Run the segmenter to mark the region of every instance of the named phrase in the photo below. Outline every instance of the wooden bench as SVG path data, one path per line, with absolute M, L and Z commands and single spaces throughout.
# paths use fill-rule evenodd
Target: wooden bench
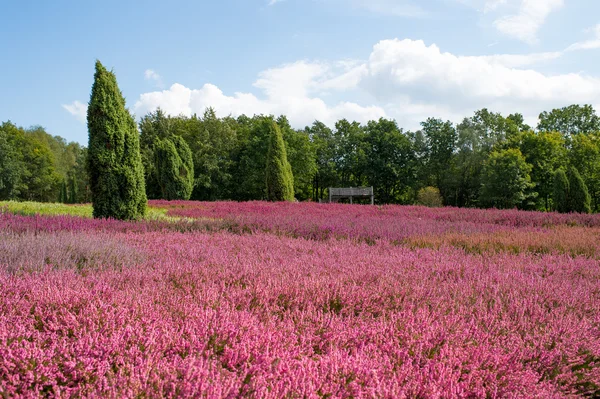
M 374 205 L 374 198 L 373 187 L 360 187 L 354 188 L 329 188 L 329 202 L 336 202 L 341 199 L 345 199 L 349 198 L 351 205 L 353 202 L 353 198 L 367 198 L 371 200 L 371 204 Z

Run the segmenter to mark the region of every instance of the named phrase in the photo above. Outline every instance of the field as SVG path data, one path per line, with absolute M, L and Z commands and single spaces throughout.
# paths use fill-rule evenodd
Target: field
M 341 398 L 551 398 L 600 396 L 600 216 L 468 209 L 292 203 L 178 202 L 152 201 L 149 220 L 134 222 L 90 219 L 91 207 L 0 202 L 0 397 L 80 397 Z

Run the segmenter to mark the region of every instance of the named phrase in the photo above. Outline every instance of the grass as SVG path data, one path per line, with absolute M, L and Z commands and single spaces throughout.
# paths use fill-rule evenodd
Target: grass
M 11 213 L 27 216 L 36 215 L 52 216 L 61 215 L 67 215 L 88 218 L 92 218 L 92 204 L 74 204 L 50 203 L 7 201 L 0 201 L 0 210 L 4 210 Z M 145 219 L 149 220 L 180 221 L 182 218 L 167 216 L 167 209 L 161 208 L 148 207 Z

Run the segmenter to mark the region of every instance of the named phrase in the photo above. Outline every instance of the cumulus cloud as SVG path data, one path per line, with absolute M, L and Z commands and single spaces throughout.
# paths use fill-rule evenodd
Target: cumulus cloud
M 516 112 L 523 113 L 527 121 L 533 124 L 541 111 L 576 103 L 588 103 L 596 106 L 600 105 L 600 78 L 579 73 L 547 74 L 535 69 L 537 64 L 550 62 L 569 53 L 557 52 L 468 56 L 444 52 L 436 45 L 417 40 L 395 39 L 378 42 L 363 61 L 343 60 L 332 62 L 318 62 L 300 61 L 271 68 L 259 73 L 253 85 L 254 92 L 224 93 L 218 86 L 208 83 L 198 88 L 190 88 L 177 83 L 167 89 L 141 94 L 133 107 L 137 115 L 142 115 L 159 107 L 169 114 L 176 115 L 202 114 L 207 107 L 213 107 L 219 116 L 232 116 L 261 114 L 286 115 L 294 127 L 302 128 L 317 119 L 331 126 L 341 118 L 364 122 L 382 117 L 395 118 L 401 126 L 410 129 L 418 128 L 420 122 L 431 116 L 458 121 L 483 107 L 506 114 Z M 62 107 L 85 122 L 85 105 L 77 102 Z
M 78 101 L 74 101 L 73 103 L 69 104 L 63 104 L 62 107 L 72 115 L 76 117 L 80 122 L 85 123 L 86 123 L 87 113 L 87 105 L 82 103 Z
M 324 90 L 354 88 L 359 83 L 353 68 L 301 61 L 262 71 L 253 86 L 263 93 L 262 99 L 251 93 L 235 93 L 231 95 L 224 94 L 221 89 L 211 84 L 206 84 L 199 89 L 191 89 L 176 83 L 166 90 L 142 94 L 134 107 L 138 114 L 146 113 L 159 107 L 169 114 L 180 114 L 189 115 L 195 113 L 200 114 L 208 107 L 213 107 L 219 115 L 223 115 L 286 114 L 294 126 L 301 127 L 311 124 L 316 119 L 331 124 L 342 118 L 354 119 L 362 122 L 386 116 L 384 109 L 377 105 L 364 106 L 348 101 L 342 101 L 330 105 L 316 95 Z
M 391 102 L 397 96 L 404 98 L 408 96 L 412 102 L 441 105 L 454 112 L 458 112 L 486 107 L 505 112 L 522 112 L 534 115 L 545 109 L 572 103 L 598 103 L 600 99 L 600 82 L 598 78 L 575 73 L 548 75 L 524 66 L 556 57 L 558 53 L 546 53 L 527 56 L 461 56 L 441 51 L 436 45 L 426 45 L 423 41 L 403 40 L 388 40 L 377 43 L 367 62 L 368 73 L 360 84 L 382 101 Z

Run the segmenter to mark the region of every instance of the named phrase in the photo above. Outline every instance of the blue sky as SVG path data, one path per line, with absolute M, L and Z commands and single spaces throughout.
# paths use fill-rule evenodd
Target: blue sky
M 575 103 L 590 103 L 600 110 L 600 0 L 232 0 L 210 1 L 56 1 L 2 0 L 0 32 L 0 121 L 10 120 L 21 126 L 42 125 L 51 133 L 86 144 L 85 110 L 92 82 L 95 58 L 114 70 L 130 110 L 139 117 L 159 106 L 172 114 L 202 113 L 205 107 L 212 105 L 220 116 L 258 113 L 287 114 L 295 127 L 302 127 L 318 118 L 331 126 L 339 118 L 366 120 L 381 117 L 395 118 L 401 127 L 412 130 L 429 115 L 457 121 L 483 106 L 502 113 L 520 112 L 533 124 L 540 111 Z

